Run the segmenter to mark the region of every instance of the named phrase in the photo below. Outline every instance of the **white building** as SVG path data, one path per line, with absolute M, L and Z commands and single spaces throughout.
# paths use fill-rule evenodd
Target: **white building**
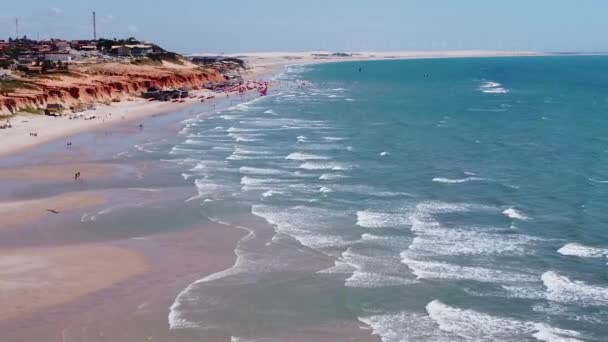
M 45 61 L 58 62 L 71 62 L 72 60 L 70 53 L 66 52 L 50 52 L 44 54 L 44 59 Z

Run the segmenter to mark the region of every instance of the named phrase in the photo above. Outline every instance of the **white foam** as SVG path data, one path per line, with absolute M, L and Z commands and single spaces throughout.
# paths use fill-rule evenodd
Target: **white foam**
M 189 328 L 199 328 L 198 324 L 185 318 L 183 307 L 191 303 L 196 303 L 199 297 L 191 293 L 201 284 L 218 280 L 237 274 L 248 267 L 251 262 L 246 259 L 241 247 L 246 242 L 252 239 L 256 236 L 254 231 L 242 226 L 232 226 L 249 232 L 249 233 L 239 240 L 235 253 L 237 257 L 233 266 L 222 271 L 211 274 L 196 281 L 189 285 L 177 295 L 173 303 L 169 309 L 168 322 L 171 330 Z M 210 220 L 223 225 L 230 225 L 230 224 L 210 217 Z
M 303 143 L 307 142 L 307 137 L 305 136 L 298 136 L 297 138 L 297 142 L 299 143 Z
M 284 159 L 301 161 L 314 160 L 326 160 L 330 159 L 329 157 L 311 154 L 304 153 L 300 152 L 295 152 L 297 153 L 292 153 Z
M 608 184 L 608 180 L 599 180 L 591 178 L 589 178 L 589 181 L 602 184 Z
M 327 141 L 334 142 L 347 140 L 346 138 L 340 137 L 324 137 L 323 139 Z
M 522 212 L 514 208 L 508 208 L 502 212 L 504 215 L 512 219 L 518 220 L 525 221 L 529 220 L 529 217 L 528 217 Z
M 259 168 L 253 167 L 248 167 L 242 166 L 244 167 L 239 168 L 239 172 L 244 174 L 257 175 L 284 175 L 288 173 L 286 172 L 281 170 L 275 169 Z
M 469 342 L 527 341 L 531 337 L 544 342 L 581 342 L 581 334 L 575 331 L 560 329 L 544 324 L 522 321 L 511 318 L 494 316 L 472 310 L 455 308 L 436 300 L 426 305 L 427 315 L 409 312 L 392 313 L 363 317 L 359 317 L 360 321 L 372 327 L 374 334 L 381 336 L 383 342 L 409 342 L 422 341 L 445 342 Z
M 385 152 L 381 152 L 380 155 L 381 156 L 388 156 L 391 154 L 389 152 L 383 151 Z
M 484 82 L 481 86 L 480 84 L 479 90 L 483 92 L 483 93 L 494 94 L 505 94 L 509 92 L 510 91 L 503 87 L 500 83 L 496 82 Z
M 349 264 L 349 263 L 338 260 L 336 260 L 333 266 L 329 268 L 321 270 L 316 272 L 318 274 L 352 274 L 355 270 L 356 272 L 356 268 Z
M 270 190 L 279 190 L 290 184 L 291 181 L 282 179 L 274 178 L 260 178 L 245 176 L 241 178 L 242 191 L 261 190 L 265 191 Z
M 300 168 L 308 170 L 324 170 L 343 171 L 352 169 L 352 166 L 348 164 L 343 163 L 331 162 L 307 162 L 305 163 L 300 165 Z
M 402 262 L 409 267 L 418 279 L 438 279 L 461 280 L 471 280 L 480 282 L 499 283 L 528 282 L 533 282 L 538 279 L 533 276 L 525 274 L 482 267 L 464 266 L 434 261 L 424 261 L 411 259 L 405 251 L 402 255 Z
M 275 195 L 279 195 L 284 193 L 283 192 L 274 190 L 270 190 L 266 192 L 261 195 L 266 198 L 271 197 Z
M 348 176 L 342 174 L 330 173 L 324 173 L 326 174 L 322 174 L 319 178 L 319 180 L 334 180 L 348 178 Z
M 581 342 L 582 340 L 578 338 L 583 336 L 580 333 L 572 330 L 568 330 L 552 327 L 546 324 L 535 324 L 534 326 L 537 331 L 532 336 L 539 341 L 548 342 Z
M 557 302 L 587 306 L 603 306 L 608 305 L 608 287 L 604 287 L 588 284 L 582 281 L 574 281 L 553 271 L 547 271 L 540 277 L 547 289 L 547 299 Z
M 349 244 L 343 237 L 336 235 L 332 235 L 327 232 L 327 227 L 331 225 L 332 220 L 343 217 L 342 213 L 326 209 L 302 206 L 290 207 L 287 208 L 262 205 L 253 205 L 251 210 L 253 214 L 264 219 L 275 228 L 275 232 L 285 234 L 293 237 L 303 245 L 315 249 L 322 249 L 330 247 L 345 246 Z
M 322 187 L 319 189 L 319 193 L 320 192 L 325 194 L 333 192 L 333 190 L 331 188 L 327 187 Z
M 356 214 L 357 216 L 357 220 L 356 224 L 361 227 L 368 228 L 398 227 L 411 224 L 408 213 L 382 212 L 367 210 L 362 211 L 358 211 Z
M 408 312 L 401 312 L 397 313 L 391 313 L 380 315 L 374 315 L 362 317 L 358 317 L 359 320 L 373 329 L 373 334 L 381 337 L 382 342 L 413 342 L 422 341 L 445 342 L 456 342 L 448 336 L 448 334 L 438 329 L 435 323 L 430 317 L 426 315 Z
M 195 179 L 195 185 L 197 189 L 198 195 L 191 197 L 185 201 L 188 202 L 198 199 L 205 198 L 214 197 L 223 187 L 217 184 L 211 183 L 204 179 Z
M 608 257 L 608 249 L 604 249 L 600 248 L 586 246 L 576 243 L 569 243 L 559 249 L 557 252 L 563 255 L 570 256 L 575 256 L 587 258 L 597 258 Z
M 428 227 L 423 233 L 415 237 L 409 249 L 410 252 L 431 255 L 449 256 L 458 255 L 523 255 L 527 253 L 532 253 L 533 249 L 529 248 L 535 242 L 540 240 L 526 235 L 518 234 L 503 234 L 488 232 L 478 231 L 474 229 L 445 229 L 438 227 Z
M 531 322 L 527 322 L 505 317 L 498 317 L 468 309 L 461 309 L 449 306 L 437 300 L 427 304 L 426 309 L 430 317 L 434 320 L 441 330 L 456 336 L 464 341 L 494 342 L 495 341 L 520 341 L 527 340 L 531 335 L 536 338 L 536 336 L 544 337 L 548 336 L 547 332 L 557 332 L 558 330 L 545 325 L 541 325 Z M 575 333 L 570 330 L 569 333 Z
M 485 180 L 483 178 L 475 177 L 469 177 L 460 179 L 438 178 L 433 178 L 432 181 L 434 182 L 450 184 L 456 184 L 469 182 L 476 181 L 481 181 Z

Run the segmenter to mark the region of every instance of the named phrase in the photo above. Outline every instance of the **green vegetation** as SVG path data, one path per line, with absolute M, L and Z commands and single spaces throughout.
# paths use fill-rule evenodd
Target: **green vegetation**
M 15 92 L 18 89 L 37 89 L 31 84 L 23 81 L 17 80 L 2 80 L 4 81 L 0 81 L 0 94 L 3 94 Z
M 114 45 L 129 45 L 140 44 L 140 41 L 139 41 L 133 37 L 130 37 L 126 39 L 116 39 L 118 38 L 109 39 L 101 38 L 97 40 L 97 45 L 98 49 L 102 49 L 109 50 Z
M 151 59 L 151 60 L 160 62 L 165 61 L 176 64 L 183 65 L 183 57 L 180 55 L 176 53 L 170 52 L 156 52 L 158 53 L 153 53 L 148 55 L 147 58 Z
M 19 112 L 24 113 L 39 115 L 43 115 L 44 114 L 44 110 L 39 108 L 33 107 L 25 107 L 27 108 L 20 109 Z

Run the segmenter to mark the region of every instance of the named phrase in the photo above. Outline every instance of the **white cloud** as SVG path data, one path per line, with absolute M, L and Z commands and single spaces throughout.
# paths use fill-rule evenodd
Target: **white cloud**
M 49 9 L 50 14 L 53 15 L 60 15 L 64 13 L 63 9 L 55 7 L 53 7 Z
M 134 25 L 129 25 L 127 28 L 129 32 L 133 33 L 138 32 L 138 27 Z

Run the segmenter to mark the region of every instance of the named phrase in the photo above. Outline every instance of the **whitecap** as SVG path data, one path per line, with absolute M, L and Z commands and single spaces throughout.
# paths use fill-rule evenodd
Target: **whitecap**
M 383 212 L 367 210 L 356 212 L 357 220 L 356 224 L 361 227 L 366 228 L 373 228 L 396 227 L 407 225 L 411 224 L 408 214 L 389 212 Z
M 305 163 L 300 165 L 299 167 L 303 169 L 310 170 L 324 170 L 343 171 L 352 169 L 352 165 L 342 163 L 332 162 L 328 162 L 324 163 L 320 162 L 307 162 Z
M 436 178 L 433 178 L 432 181 L 435 182 L 449 184 L 457 184 L 470 182 L 475 181 L 481 181 L 485 180 L 483 178 L 475 177 L 470 177 L 459 179 L 439 178 L 440 177 Z
M 504 215 L 512 219 L 518 220 L 525 221 L 529 220 L 529 216 L 528 218 L 525 214 L 518 210 L 514 208 L 508 208 L 502 212 Z
M 553 271 L 547 271 L 540 277 L 547 289 L 547 299 L 557 302 L 587 306 L 604 306 L 608 305 L 608 287 L 588 284 L 582 281 L 574 281 L 565 276 L 559 274 Z
M 494 316 L 468 309 L 462 309 L 449 306 L 438 300 L 434 300 L 425 307 L 429 315 L 436 323 L 442 331 L 453 334 L 466 341 L 476 341 L 483 342 L 525 340 L 530 336 L 540 341 L 549 342 L 578 342 L 583 341 L 577 338 L 582 335 L 575 331 L 555 328 L 546 324 L 518 320 L 511 318 Z
M 468 266 L 464 266 L 434 261 L 422 261 L 411 259 L 405 251 L 402 255 L 402 262 L 409 267 L 418 279 L 438 279 L 461 280 L 471 280 L 480 282 L 501 283 L 533 282 L 538 279 L 531 275 L 509 271 L 504 271 L 496 269 L 491 269 L 483 267 Z
M 327 187 L 322 187 L 319 189 L 319 193 L 320 192 L 325 194 L 333 192 L 333 190 L 331 188 Z
M 581 244 L 575 243 L 569 243 L 560 248 L 557 253 L 568 256 L 575 256 L 587 258 L 595 258 L 608 257 L 608 249 L 604 249 L 600 248 L 585 246 Z
M 287 172 L 281 170 L 275 169 L 260 168 L 252 167 L 248 167 L 242 166 L 244 167 L 239 168 L 239 172 L 244 174 L 259 175 L 285 175 L 286 173 Z
M 324 137 L 323 139 L 327 141 L 334 142 L 347 140 L 346 138 L 342 137 Z
M 319 180 L 334 180 L 348 178 L 348 176 L 342 174 L 338 174 L 326 173 L 324 174 L 322 174 L 319 178 Z
M 484 82 L 479 86 L 479 90 L 483 92 L 483 93 L 494 94 L 505 94 L 509 92 L 510 91 L 503 87 L 500 83 L 496 82 Z
M 299 152 L 294 152 L 296 153 L 292 153 L 284 159 L 301 161 L 314 160 L 326 160 L 330 159 L 329 157 L 311 154 Z

